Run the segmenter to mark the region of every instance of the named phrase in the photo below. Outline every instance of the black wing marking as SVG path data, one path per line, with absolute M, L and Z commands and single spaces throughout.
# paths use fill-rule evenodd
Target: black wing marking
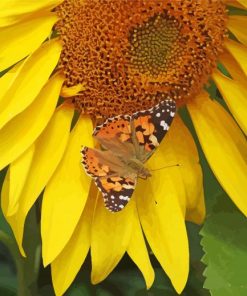
M 97 178 L 96 177 L 95 182 L 97 186 L 102 193 L 105 205 L 108 210 L 112 212 L 117 212 L 122 210 L 128 203 L 134 191 L 136 184 L 136 178 L 124 177 L 100 177 L 102 178 Z
M 171 100 L 165 100 L 153 107 L 147 110 L 135 113 L 132 117 L 133 127 L 135 130 L 135 135 L 140 148 L 139 154 L 142 153 L 141 157 L 141 161 L 145 162 L 152 154 L 157 146 L 158 147 L 164 137 L 169 129 L 176 112 L 176 105 L 175 101 Z

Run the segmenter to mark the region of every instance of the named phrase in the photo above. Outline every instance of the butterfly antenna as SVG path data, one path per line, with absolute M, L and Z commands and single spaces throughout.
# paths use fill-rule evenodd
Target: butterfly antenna
M 162 167 L 158 169 L 148 170 L 151 171 L 156 171 L 168 168 L 174 167 L 178 166 L 177 167 L 181 165 L 179 164 L 174 164 L 176 165 L 171 165 Z

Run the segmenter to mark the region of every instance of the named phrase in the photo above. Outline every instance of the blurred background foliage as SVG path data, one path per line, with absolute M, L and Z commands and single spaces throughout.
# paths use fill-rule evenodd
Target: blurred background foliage
M 204 224 L 200 226 L 188 222 L 187 227 L 190 247 L 190 272 L 188 282 L 181 296 L 247 296 L 247 220 L 239 211 L 216 180 L 202 152 L 191 121 L 186 109 L 181 109 L 180 114 L 192 133 L 197 144 L 204 176 L 204 186 L 207 214 Z M 39 220 L 40 216 L 40 202 L 42 195 L 34 208 L 30 211 L 25 228 L 24 246 L 27 251 L 28 256 L 25 260 L 20 255 L 11 230 L 0 211 L 0 296 L 12 296 L 16 295 L 35 296 L 55 296 L 52 286 L 50 268 L 43 268 L 40 258 L 41 251 L 40 246 Z M 177 294 L 154 256 L 150 254 L 151 259 L 156 275 L 155 281 L 151 289 L 147 291 L 142 275 L 126 254 L 118 266 L 105 281 L 95 286 L 90 283 L 90 257 L 87 258 L 81 270 L 78 274 L 74 282 L 65 294 L 67 296 L 114 296 L 176 296 Z M 212 98 L 217 100 L 227 109 L 220 94 L 212 81 L 206 87 Z M 7 170 L 0 171 L 0 189 Z M 230 13 L 241 14 L 239 9 L 231 9 Z M 29 291 L 23 290 L 25 285 L 30 287 Z M 226 71 L 220 66 L 221 71 Z M 0 76 L 4 75 L 3 71 Z

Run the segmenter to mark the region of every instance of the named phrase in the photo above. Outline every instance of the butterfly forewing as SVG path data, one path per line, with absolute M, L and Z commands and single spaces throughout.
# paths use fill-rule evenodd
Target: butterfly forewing
M 105 149 L 110 150 L 116 155 L 120 157 L 127 158 L 134 157 L 135 153 L 135 150 L 132 143 L 131 134 L 131 130 L 130 121 L 131 117 L 128 115 L 121 115 L 111 118 L 107 119 L 103 124 L 96 127 L 94 131 L 93 135 L 101 145 Z
M 145 111 L 141 111 L 133 114 L 132 119 L 135 130 L 136 137 L 139 145 L 144 148 L 144 154 L 141 160 L 145 162 L 149 156 L 151 156 L 153 151 L 158 147 L 168 130 L 170 126 L 175 115 L 176 109 L 176 103 L 172 100 L 165 100 L 152 108 Z

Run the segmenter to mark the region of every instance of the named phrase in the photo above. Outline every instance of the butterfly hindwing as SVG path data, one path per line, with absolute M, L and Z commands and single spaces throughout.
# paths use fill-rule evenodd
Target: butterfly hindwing
M 109 211 L 116 212 L 122 210 L 126 206 L 132 195 L 135 187 L 136 181 L 136 177 L 120 177 L 119 175 L 124 169 L 122 162 L 110 151 L 102 151 L 95 149 L 84 147 L 81 152 L 82 154 L 82 163 L 85 169 L 86 173 L 94 179 L 96 185 L 102 193 L 104 201 L 106 207 Z
M 126 206 L 130 199 L 134 191 L 136 184 L 136 178 L 124 177 L 100 177 L 95 179 L 95 182 L 97 186 L 102 193 L 105 205 L 108 210 L 112 212 L 116 212 L 120 211 Z

